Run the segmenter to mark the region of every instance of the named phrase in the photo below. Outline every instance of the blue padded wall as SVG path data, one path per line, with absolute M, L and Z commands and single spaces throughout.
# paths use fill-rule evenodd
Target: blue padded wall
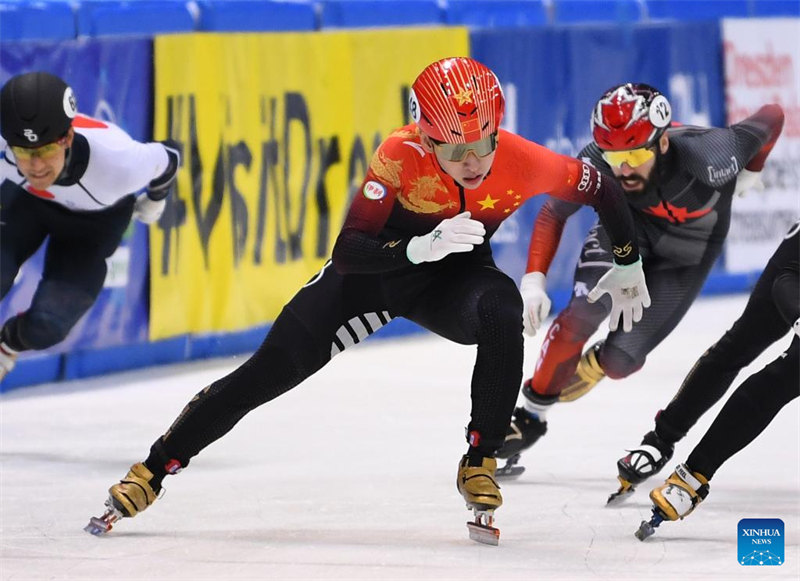
M 320 28 L 346 28 L 400 26 L 419 25 L 438 25 L 443 23 L 443 14 L 436 0 L 321 0 L 320 5 Z
M 793 16 L 794 17 L 800 16 L 800 0 L 751 0 L 750 7 L 750 15 L 754 17 Z
M 547 9 L 542 0 L 449 0 L 445 12 L 445 23 L 453 25 L 464 25 L 476 28 L 503 27 L 536 26 L 548 24 L 549 18 Z
M 643 4 L 637 0 L 553 0 L 553 23 L 614 22 L 631 22 L 640 21 L 643 17 Z
M 71 6 L 67 3 L 52 3 L 20 1 L 21 2 L 5 2 L 0 5 L 0 41 L 32 40 L 59 41 L 72 39 L 76 38 L 76 20 Z
M 137 0 L 133 1 L 117 0 L 83 0 L 77 6 L 77 17 L 78 35 L 92 37 L 132 35 L 136 36 L 175 32 L 185 32 L 194 30 L 195 24 L 187 3 L 182 0 Z
M 649 19 L 672 19 L 688 21 L 713 20 L 728 17 L 747 17 L 750 12 L 750 0 L 698 0 L 686 1 L 664 0 L 647 0 L 646 5 Z
M 308 2 L 265 1 L 253 0 L 201 0 L 197 2 L 200 11 L 197 29 L 201 31 L 230 31 L 252 32 L 275 31 L 304 31 L 317 29 L 317 19 L 314 5 Z

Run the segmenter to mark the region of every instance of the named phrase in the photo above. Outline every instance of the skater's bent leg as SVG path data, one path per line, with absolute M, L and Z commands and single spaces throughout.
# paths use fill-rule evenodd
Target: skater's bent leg
M 50 280 L 42 280 L 38 287 L 30 308 L 26 311 L 10 318 L 3 326 L 1 340 L 17 351 L 46 349 L 63 341 L 80 318 L 87 312 L 94 302 L 102 285 L 92 289 L 62 281 Z
M 479 433 L 482 440 L 472 447 L 478 455 L 493 455 L 502 444 L 514 406 L 522 376 L 522 369 L 524 354 L 522 328 L 522 301 L 516 289 L 494 288 L 481 296 L 477 305 L 475 327 L 478 346 L 471 386 L 472 412 L 468 433 Z
M 494 267 L 484 267 L 477 271 L 453 269 L 444 273 L 428 292 L 421 296 L 406 317 L 443 337 L 461 344 L 478 346 L 471 384 L 472 414 L 468 429 L 475 444 L 475 452 L 492 457 L 503 442 L 518 391 L 522 375 L 523 351 L 522 318 L 522 301 L 515 282 Z
M 330 360 L 330 356 L 320 352 L 312 335 L 289 308 L 285 308 L 274 323 L 263 343 L 249 360 L 228 375 L 216 381 L 198 393 L 187 405 L 169 429 L 153 446 L 145 464 L 160 482 L 167 472 L 187 466 L 191 458 L 207 446 L 227 433 L 248 412 L 286 392 L 320 369 Z
M 787 403 L 800 395 L 800 339 L 795 337 L 788 350 L 761 370 L 750 377 L 738 387 L 725 404 L 704 436 L 689 456 L 687 463 L 692 469 L 711 479 L 719 467 L 732 456 L 750 443 L 762 432 L 775 416 Z
M 740 371 L 755 360 L 765 349 L 786 334 L 788 325 L 776 308 L 771 296 L 772 284 L 766 284 L 765 278 L 760 278 L 742 314 L 720 340 L 705 352 L 690 371 L 677 393 L 665 409 L 658 414 L 656 421 L 656 432 L 673 442 L 683 437 L 706 411 L 712 407 L 726 392 Z
M 545 396 L 557 396 L 574 376 L 586 342 L 597 329 L 608 312 L 604 299 L 592 304 L 588 303 L 584 297 L 574 297 L 566 308 L 556 317 L 548 330 L 542 345 L 531 384 L 534 393 Z

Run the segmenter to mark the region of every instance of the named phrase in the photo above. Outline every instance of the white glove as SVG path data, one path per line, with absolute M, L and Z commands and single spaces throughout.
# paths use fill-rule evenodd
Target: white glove
M 484 224 L 470 218 L 470 212 L 464 212 L 451 218 L 443 220 L 436 228 L 426 235 L 413 237 L 409 242 L 406 251 L 407 258 L 414 264 L 437 261 L 451 253 L 471 251 L 475 245 L 483 244 L 485 233 Z
M 136 199 L 134 208 L 133 217 L 138 220 L 146 224 L 151 224 L 158 220 L 162 215 L 166 205 L 166 199 L 162 199 L 157 201 L 150 199 L 147 194 L 141 194 Z
M 795 333 L 799 336 L 800 336 L 800 318 L 798 318 L 793 324 L 793 329 Z
M 751 190 L 762 191 L 764 190 L 764 185 L 761 179 L 761 172 L 757 172 L 744 169 L 738 174 L 734 191 L 734 196 L 743 197 Z
M 539 328 L 543 320 L 547 318 L 551 308 L 551 301 L 546 292 L 546 275 L 540 272 L 532 272 L 524 275 L 521 280 L 520 291 L 524 305 L 523 314 L 524 332 L 529 336 L 534 336 Z
M 627 332 L 631 331 L 633 323 L 641 320 L 643 313 L 643 309 L 649 307 L 651 302 L 644 275 L 641 256 L 635 263 L 628 265 L 614 265 L 598 282 L 596 286 L 587 295 L 588 302 L 592 303 L 599 299 L 606 291 L 610 295 L 612 302 L 609 327 L 611 331 L 617 331 L 620 317 L 623 321 L 623 330 Z

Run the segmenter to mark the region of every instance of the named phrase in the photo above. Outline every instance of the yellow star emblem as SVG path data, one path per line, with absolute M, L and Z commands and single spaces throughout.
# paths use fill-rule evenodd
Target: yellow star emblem
M 484 200 L 478 200 L 478 203 L 481 207 L 481 211 L 488 209 L 494 209 L 495 204 L 500 200 L 491 198 L 490 194 L 488 194 Z
M 514 190 L 512 189 L 508 189 L 506 193 L 508 196 L 509 194 L 509 196 L 514 194 Z
M 458 101 L 458 105 L 460 106 L 473 101 L 472 96 L 473 91 L 469 89 L 465 89 L 459 93 L 452 95 Z

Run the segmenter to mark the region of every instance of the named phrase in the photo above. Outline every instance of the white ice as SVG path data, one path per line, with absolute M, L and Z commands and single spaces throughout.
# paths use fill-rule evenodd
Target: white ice
M 14 391 L 0 399 L 0 576 L 3 580 L 318 579 L 510 580 L 515 579 L 798 579 L 800 575 L 799 409 L 797 399 L 787 406 L 760 437 L 721 468 L 713 480 L 709 498 L 684 521 L 663 523 L 652 538 L 640 543 L 632 534 L 651 509 L 646 492 L 665 478 L 669 470 L 648 482 L 621 508 L 605 508 L 606 496 L 617 488 L 615 461 L 650 429 L 655 411 L 665 406 L 698 356 L 737 318 L 746 300 L 743 296 L 699 300 L 676 331 L 652 353 L 644 370 L 622 381 L 606 381 L 580 401 L 555 407 L 549 414 L 550 433 L 522 458 L 528 470 L 519 480 L 502 485 L 505 503 L 496 516 L 502 535 L 498 548 L 470 542 L 465 525 L 470 516 L 455 488 L 456 465 L 465 448 L 463 428 L 469 415 L 469 382 L 475 348 L 459 346 L 433 336 L 369 341 L 344 353 L 300 387 L 249 414 L 234 430 L 201 453 L 183 473 L 165 480 L 166 495 L 142 515 L 119 523 L 103 538 L 82 532 L 90 516 L 101 514 L 108 487 L 146 455 L 152 441 L 165 430 L 192 395 L 245 360 L 238 358 L 178 365 Z M 785 523 L 786 563 L 778 567 L 742 567 L 737 562 L 737 523 L 741 518 L 781 518 Z M 720 408 L 718 403 L 677 447 L 673 464 L 685 459 Z M 542 333 L 526 343 L 526 374 L 532 370 Z M 749 369 L 759 368 L 789 344 L 788 335 Z

